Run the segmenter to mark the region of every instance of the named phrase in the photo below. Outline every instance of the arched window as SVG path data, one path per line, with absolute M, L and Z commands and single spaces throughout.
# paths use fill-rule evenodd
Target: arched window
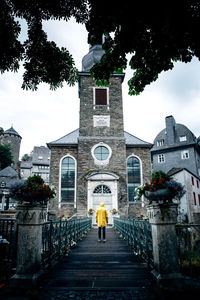
M 111 194 L 111 191 L 109 187 L 105 185 L 99 185 L 94 189 L 93 193 L 96 194 Z
M 141 173 L 140 162 L 138 158 L 134 156 L 132 156 L 128 158 L 127 163 L 127 173 L 128 191 L 128 196 L 129 202 L 133 202 L 135 198 L 136 194 L 135 189 L 136 188 L 141 185 Z
M 61 202 L 74 203 L 75 193 L 75 161 L 72 157 L 68 156 L 63 159 L 61 163 Z

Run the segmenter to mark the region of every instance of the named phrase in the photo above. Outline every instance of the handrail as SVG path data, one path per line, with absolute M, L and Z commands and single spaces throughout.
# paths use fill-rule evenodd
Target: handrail
M 152 269 L 153 267 L 153 255 L 152 250 L 153 248 L 152 241 L 151 226 L 148 220 L 142 220 L 126 219 L 114 218 L 114 226 L 115 228 L 120 234 L 128 243 L 134 253 L 147 263 L 148 267 Z
M 72 247 L 88 233 L 92 226 L 90 218 L 85 218 L 81 219 L 64 220 L 54 221 L 48 221 L 41 225 L 43 226 L 42 233 L 42 267 L 46 267 L 52 264 L 53 261 L 57 260 L 68 253 L 71 247 Z

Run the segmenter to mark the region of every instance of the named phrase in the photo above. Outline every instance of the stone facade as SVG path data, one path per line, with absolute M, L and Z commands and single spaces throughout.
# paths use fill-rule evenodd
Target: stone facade
M 22 138 L 21 137 L 14 129 L 12 126 L 11 128 L 3 132 L 0 136 L 0 144 L 3 145 L 10 145 L 11 150 L 13 158 L 14 164 L 14 168 L 17 169 L 18 164 L 19 160 L 19 156 L 21 141 Z
M 73 215 L 86 216 L 90 208 L 96 210 L 100 203 L 103 202 L 108 211 L 111 225 L 113 221 L 111 210 L 114 208 L 120 211 L 120 217 L 134 216 L 146 213 L 141 202 L 132 204 L 129 204 L 127 176 L 127 159 L 131 156 L 136 157 L 140 165 L 141 179 L 141 183 L 147 180 L 151 173 L 150 151 L 151 145 L 124 131 L 122 92 L 122 85 L 124 74 L 115 74 L 111 77 L 109 85 L 105 87 L 98 87 L 89 72 L 92 63 L 90 54 L 90 58 L 84 57 L 84 71 L 79 73 L 80 120 L 79 129 L 74 131 L 55 141 L 47 144 L 51 151 L 50 176 L 50 183 L 54 185 L 57 191 L 57 197 L 51 205 L 51 212 L 58 214 Z M 66 157 L 70 157 L 75 163 L 75 182 L 74 203 L 69 203 L 63 200 L 61 190 L 70 190 L 66 183 L 61 187 L 62 176 L 61 175 L 62 163 Z M 101 153 L 97 154 L 96 151 L 107 151 L 103 154 Z M 70 169 L 67 176 L 70 176 Z M 94 216 L 93 223 L 95 223 Z
M 60 205 L 57 203 L 59 203 L 60 183 L 60 163 L 63 157 L 69 155 L 73 156 L 77 161 L 78 155 L 77 147 L 67 146 L 69 147 L 61 147 L 63 146 L 58 147 L 53 146 L 51 149 L 50 170 L 50 183 L 53 184 L 56 190 L 57 194 L 55 199 L 50 201 L 50 213 L 58 215 L 60 215 L 64 213 L 71 216 L 75 214 L 76 210 L 76 205 L 66 204 L 60 203 Z
M 94 79 L 90 78 L 90 73 L 82 72 L 79 73 L 80 101 L 80 136 L 85 136 L 90 137 L 94 136 L 119 137 L 123 137 L 123 132 L 124 128 L 123 121 L 122 96 L 121 85 L 124 75 L 120 74 L 115 76 L 110 79 L 109 89 L 108 104 L 106 105 L 94 105 L 94 89 L 99 87 L 95 83 Z M 93 116 L 100 116 L 98 115 L 110 116 L 110 126 L 94 127 L 93 124 Z
M 145 184 L 143 183 L 148 182 L 151 177 L 151 168 L 150 151 L 149 147 L 126 147 L 126 156 L 127 158 L 131 156 L 132 155 L 136 156 L 141 160 L 142 178 L 141 184 Z M 132 218 L 139 217 L 142 213 L 142 215 L 146 215 L 146 205 L 148 202 L 143 196 L 143 201 L 144 203 L 141 207 L 141 203 L 136 202 L 130 203 L 129 204 L 129 209 L 128 211 L 129 217 L 134 217 Z

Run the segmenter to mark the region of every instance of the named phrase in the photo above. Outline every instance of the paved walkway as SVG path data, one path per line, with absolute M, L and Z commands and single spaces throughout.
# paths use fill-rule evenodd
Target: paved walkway
M 42 284 L 41 295 L 41 299 L 127 299 L 155 299 L 154 284 L 149 271 L 147 269 L 146 264 L 141 263 L 138 258 L 132 254 L 125 242 L 117 234 L 114 229 L 107 229 L 107 243 L 97 242 L 97 230 L 92 229 L 86 238 L 79 242 L 77 246 L 70 252 L 69 256 L 64 258 L 46 275 Z

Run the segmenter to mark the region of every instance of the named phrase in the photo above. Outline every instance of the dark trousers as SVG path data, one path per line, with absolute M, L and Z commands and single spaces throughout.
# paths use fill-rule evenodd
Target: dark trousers
M 106 235 L 106 227 L 98 227 L 98 238 L 101 239 L 101 231 L 103 231 L 103 239 L 107 238 L 105 237 Z

